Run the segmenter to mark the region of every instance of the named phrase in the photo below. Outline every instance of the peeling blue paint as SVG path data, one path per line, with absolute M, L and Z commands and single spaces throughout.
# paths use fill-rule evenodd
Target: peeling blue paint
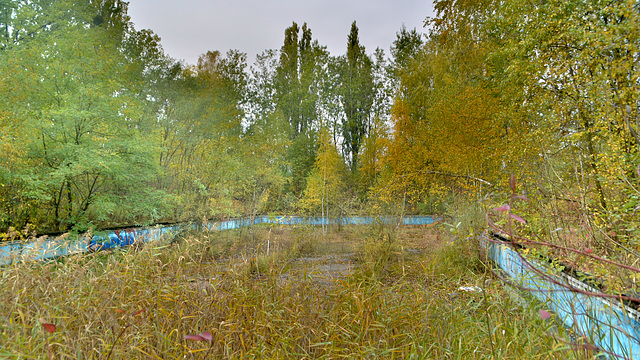
M 384 224 L 396 224 L 400 222 L 405 225 L 429 225 L 438 219 L 431 216 L 384 217 L 363 216 L 347 217 L 333 219 L 318 217 L 279 216 L 259 216 L 254 218 L 244 218 L 215 222 L 199 225 L 177 225 L 159 226 L 151 228 L 136 228 L 108 231 L 103 235 L 95 235 L 90 238 L 86 237 L 70 238 L 41 238 L 35 241 L 26 243 L 19 242 L 5 243 L 0 246 L 0 265 L 4 266 L 19 261 L 29 261 L 50 259 L 80 253 L 110 249 L 156 240 L 168 234 L 176 233 L 185 228 L 200 228 L 205 227 L 208 231 L 237 229 L 255 224 L 308 225 L 314 226 L 335 224 L 348 225 L 364 225 L 377 223 Z
M 542 302 L 549 310 L 553 311 L 566 326 L 575 330 L 597 347 L 624 359 L 640 359 L 640 312 L 623 304 L 615 299 L 609 299 L 597 296 L 602 293 L 597 289 L 565 273 L 554 272 L 545 264 L 529 257 L 515 250 L 510 244 L 490 238 L 486 234 L 480 237 L 480 246 L 487 256 L 491 260 L 498 266 L 501 274 L 509 282 L 522 289 L 526 289 L 533 296 Z M 594 295 L 585 294 L 578 291 L 588 292 Z

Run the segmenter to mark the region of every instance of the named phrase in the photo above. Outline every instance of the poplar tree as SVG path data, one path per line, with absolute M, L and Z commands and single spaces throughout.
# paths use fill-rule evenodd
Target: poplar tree
M 285 120 L 289 125 L 289 136 L 292 141 L 288 151 L 288 158 L 291 165 L 291 179 L 290 188 L 294 193 L 298 193 L 304 189 L 305 180 L 314 162 L 316 149 L 315 144 L 315 129 L 319 118 L 317 105 L 320 94 L 320 79 L 322 70 L 326 63 L 328 54 L 325 48 L 320 46 L 317 41 L 312 41 L 312 32 L 305 22 L 301 29 L 295 22 L 285 30 L 284 44 L 281 49 L 279 63 L 277 68 L 275 81 L 277 110 L 281 111 Z
M 342 60 L 341 83 L 341 96 L 346 120 L 342 123 L 343 149 L 352 171 L 357 169 L 359 149 L 370 125 L 370 118 L 375 95 L 373 68 L 373 63 L 370 57 L 365 53 L 365 47 L 360 44 L 357 25 L 354 20 L 348 37 L 346 57 Z

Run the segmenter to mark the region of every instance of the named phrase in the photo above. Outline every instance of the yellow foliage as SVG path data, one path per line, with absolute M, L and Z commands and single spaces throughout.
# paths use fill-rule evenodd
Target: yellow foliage
M 346 166 L 335 145 L 332 141 L 330 134 L 326 128 L 322 128 L 318 136 L 318 140 L 319 147 L 315 162 L 314 167 L 307 181 L 307 185 L 300 201 L 300 207 L 305 211 L 312 213 L 320 211 L 325 215 L 329 210 L 333 209 L 337 206 L 340 199 L 344 199 Z
M 369 189 L 376 185 L 379 176 L 382 172 L 384 168 L 384 161 L 389 144 L 388 131 L 386 124 L 379 119 L 375 119 L 363 143 L 359 156 L 359 162 L 358 162 L 362 183 L 365 189 Z

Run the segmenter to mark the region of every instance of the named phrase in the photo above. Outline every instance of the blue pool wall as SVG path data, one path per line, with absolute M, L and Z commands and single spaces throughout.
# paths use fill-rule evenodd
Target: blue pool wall
M 11 242 L 0 245 L 0 265 L 5 266 L 17 261 L 26 261 L 43 260 L 92 251 L 106 250 L 159 239 L 169 234 L 175 234 L 184 229 L 194 229 L 199 228 L 206 231 L 227 230 L 236 229 L 257 224 L 302 225 L 318 226 L 323 225 L 360 225 L 377 224 L 429 225 L 438 219 L 431 216 L 381 217 L 369 216 L 359 216 L 338 218 L 334 219 L 323 217 L 275 216 L 258 216 L 253 218 L 241 218 L 195 225 L 174 225 L 158 226 L 150 228 L 135 228 L 119 230 L 111 230 L 89 237 L 83 236 L 63 238 L 42 237 L 35 241 L 29 242 Z
M 499 274 L 521 289 L 525 289 L 531 295 L 543 303 L 543 307 L 552 311 L 569 328 L 576 330 L 592 344 L 616 356 L 626 359 L 640 359 L 640 313 L 618 301 L 597 296 L 601 291 L 565 273 L 552 271 L 548 265 L 523 254 L 513 248 L 511 244 L 499 240 L 487 234 L 480 236 L 481 251 L 499 268 Z M 572 290 L 572 288 L 588 292 L 595 295 L 585 294 Z

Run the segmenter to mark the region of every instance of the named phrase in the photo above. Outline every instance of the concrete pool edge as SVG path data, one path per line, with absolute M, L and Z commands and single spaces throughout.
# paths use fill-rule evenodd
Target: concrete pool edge
M 9 242 L 4 244 L 0 243 L 0 265 L 4 266 L 21 261 L 35 261 L 51 259 L 69 255 L 129 246 L 138 243 L 143 243 L 156 240 L 168 235 L 177 233 L 185 229 L 200 229 L 208 231 L 227 230 L 261 224 L 288 225 L 307 225 L 311 226 L 336 225 L 399 224 L 401 219 L 403 225 L 427 225 L 439 220 L 434 216 L 353 216 L 337 218 L 289 216 L 285 215 L 271 216 L 264 216 L 259 216 L 217 221 L 209 221 L 199 224 L 178 224 L 102 231 L 97 235 L 90 236 L 80 235 L 73 237 L 41 237 L 31 242 Z
M 545 264 L 522 253 L 509 243 L 492 237 L 485 233 L 478 240 L 483 255 L 498 268 L 501 276 L 518 288 L 527 292 L 556 314 L 565 326 L 577 330 L 592 344 L 604 351 L 626 359 L 640 359 L 640 312 L 616 300 L 611 300 L 598 296 L 601 292 L 597 289 L 567 274 L 554 272 Z

